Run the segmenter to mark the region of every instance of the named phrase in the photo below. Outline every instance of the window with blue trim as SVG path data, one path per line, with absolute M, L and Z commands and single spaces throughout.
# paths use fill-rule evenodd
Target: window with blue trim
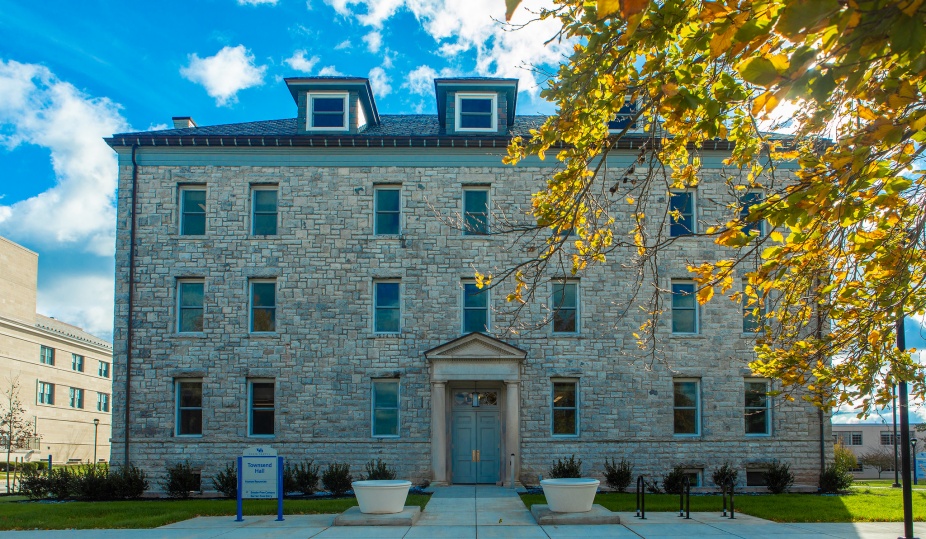
M 671 192 L 670 201 L 670 237 L 676 237 L 683 236 L 692 234 L 696 232 L 695 217 L 695 193 L 692 191 L 677 191 Z

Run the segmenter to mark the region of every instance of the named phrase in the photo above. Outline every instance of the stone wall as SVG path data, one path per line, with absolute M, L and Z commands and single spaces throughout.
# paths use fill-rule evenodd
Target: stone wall
M 524 223 L 531 193 L 540 189 L 550 167 L 454 166 L 184 166 L 182 153 L 159 164 L 151 157 L 139 168 L 134 345 L 132 371 L 131 460 L 157 478 L 167 464 L 188 460 L 203 471 L 204 484 L 247 446 L 271 442 L 285 458 L 310 458 L 322 465 L 347 460 L 357 472 L 370 458 L 383 458 L 414 482 L 430 478 L 430 385 L 426 351 L 461 335 L 461 281 L 472 277 L 474 267 L 487 272 L 511 266 L 525 257 L 506 236 L 463 236 L 458 227 L 465 185 L 491 185 L 492 229 L 501 229 L 501 214 Z M 507 331 L 505 288 L 491 291 L 495 336 L 526 351 L 521 388 L 521 476 L 528 483 L 545 472 L 554 458 L 576 454 L 594 476 L 602 471 L 604 457 L 629 458 L 638 472 L 661 475 L 676 463 L 709 472 L 727 460 L 741 467 L 778 460 L 790 463 L 800 482 L 813 485 L 819 465 L 819 426 L 816 410 L 802 403 L 775 402 L 771 437 L 744 436 L 743 387 L 753 339 L 742 334 L 741 307 L 721 297 L 701 308 L 701 333 L 691 336 L 672 336 L 668 316 L 660 322 L 658 357 L 640 357 L 632 334 L 643 320 L 631 307 L 636 277 L 625 265 L 634 252 L 628 247 L 580 276 L 580 333 L 571 337 L 551 334 L 546 288 L 522 313 L 517 334 Z M 120 166 L 115 345 L 116 402 L 113 459 L 120 462 L 123 449 L 128 258 L 128 230 L 132 167 Z M 276 436 L 270 440 L 247 437 L 247 380 L 269 376 L 277 381 Z M 371 378 L 400 377 L 400 439 L 376 439 L 371 436 Z M 174 379 L 193 375 L 204 383 L 204 430 L 202 438 L 175 438 Z M 675 242 L 657 266 L 659 287 L 670 288 L 671 279 L 688 278 L 687 266 L 729 255 L 705 239 L 683 238 Z M 672 376 L 700 378 L 702 435 L 690 438 L 673 437 Z M 579 379 L 580 435 L 568 439 L 551 436 L 551 380 L 554 376 Z M 402 279 L 402 333 L 394 336 L 372 335 L 373 281 L 381 278 Z M 277 332 L 269 335 L 248 334 L 248 279 L 277 279 Z M 204 332 L 193 335 L 176 334 L 176 282 L 189 276 L 205 279 Z M 279 235 L 271 238 L 249 236 L 249 186 L 267 183 L 279 185 Z M 178 237 L 178 185 L 186 183 L 207 185 L 207 234 L 202 237 Z M 375 184 L 402 184 L 402 237 L 373 236 L 373 193 Z M 734 196 L 719 179 L 728 172 L 716 168 L 699 187 L 699 222 L 712 223 L 728 221 Z M 664 216 L 666 198 L 655 197 L 649 215 Z M 629 207 L 616 216 L 629 224 Z

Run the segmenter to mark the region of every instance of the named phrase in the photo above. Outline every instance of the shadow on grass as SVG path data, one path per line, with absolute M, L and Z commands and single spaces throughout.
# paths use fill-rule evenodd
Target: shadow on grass
M 762 495 L 738 494 L 735 498 L 736 511 L 753 516 L 778 522 L 901 522 L 903 518 L 902 500 L 900 490 L 873 490 L 869 492 L 856 492 L 840 495 L 796 494 Z M 608 493 L 596 495 L 595 502 L 612 511 L 623 512 L 633 512 L 636 508 L 636 496 L 631 493 Z M 679 496 L 646 494 L 646 512 L 677 512 L 679 507 Z M 722 512 L 722 498 L 718 495 L 692 495 L 691 500 L 691 512 Z M 913 492 L 913 512 L 915 521 L 926 521 L 926 492 Z M 526 494 L 521 497 L 526 506 L 546 503 L 543 494 Z

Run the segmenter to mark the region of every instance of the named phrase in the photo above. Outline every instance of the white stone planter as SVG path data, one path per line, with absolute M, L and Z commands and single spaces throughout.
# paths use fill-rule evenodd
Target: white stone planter
M 367 480 L 352 482 L 352 487 L 362 513 L 373 514 L 380 514 L 401 513 L 404 508 L 411 482 L 402 480 Z
M 589 478 L 562 478 L 560 479 L 543 479 L 541 484 L 549 509 L 554 512 L 568 513 L 577 512 L 587 512 L 591 510 L 600 481 Z

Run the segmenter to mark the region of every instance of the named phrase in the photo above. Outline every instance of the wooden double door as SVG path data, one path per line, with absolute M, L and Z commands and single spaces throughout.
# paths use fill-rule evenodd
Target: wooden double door
M 495 484 L 500 480 L 501 456 L 501 432 L 499 402 L 499 390 L 495 388 L 479 389 L 475 388 L 456 388 L 451 391 L 452 398 L 451 425 L 452 482 L 458 484 Z

